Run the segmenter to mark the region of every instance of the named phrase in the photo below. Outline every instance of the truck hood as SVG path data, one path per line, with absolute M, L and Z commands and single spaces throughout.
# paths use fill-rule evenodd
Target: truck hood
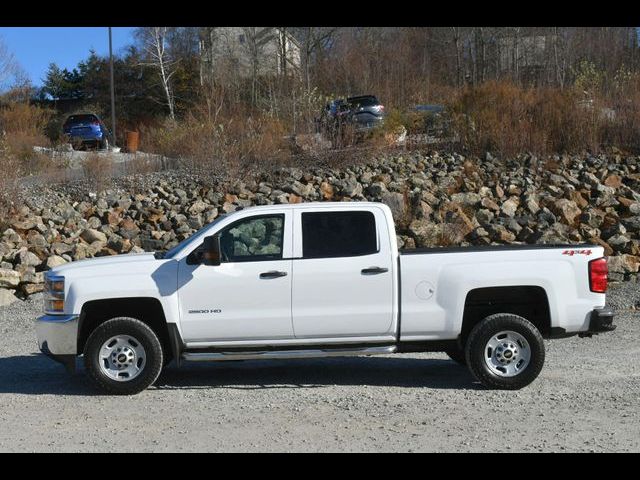
M 63 276 L 65 280 L 65 313 L 81 314 L 82 304 L 91 301 L 113 298 L 136 297 L 148 297 L 161 299 L 175 294 L 178 288 L 177 281 L 178 261 L 171 259 L 156 259 L 153 253 L 139 253 L 108 256 L 72 262 L 55 268 L 51 270 L 51 274 Z
M 126 264 L 138 266 L 143 263 L 159 262 L 155 258 L 153 253 L 143 252 L 145 253 L 137 253 L 117 255 L 107 256 L 95 258 L 76 261 L 56 267 L 51 270 L 51 274 L 64 276 L 68 274 L 80 273 L 86 269 L 95 272 L 96 269 L 102 269 L 106 267 L 124 268 Z

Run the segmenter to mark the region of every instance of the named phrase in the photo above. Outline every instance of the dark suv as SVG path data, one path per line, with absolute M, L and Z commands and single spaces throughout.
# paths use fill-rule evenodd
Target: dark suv
M 69 140 L 74 149 L 90 147 L 105 149 L 110 147 L 110 141 L 111 133 L 98 116 L 90 113 L 78 114 L 70 115 L 63 124 L 63 131 Z
M 367 129 L 376 127 L 382 124 L 384 120 L 384 107 L 374 95 L 366 95 L 362 96 L 350 97 L 345 100 L 350 107 L 350 113 L 351 121 L 357 129 Z
M 342 126 L 349 125 L 353 127 L 357 130 L 367 130 L 373 128 L 382 124 L 384 120 L 384 107 L 374 95 L 363 95 L 359 96 L 349 97 L 345 99 L 335 99 L 326 105 L 321 115 L 320 123 L 324 130 L 330 132 L 335 132 L 340 130 Z

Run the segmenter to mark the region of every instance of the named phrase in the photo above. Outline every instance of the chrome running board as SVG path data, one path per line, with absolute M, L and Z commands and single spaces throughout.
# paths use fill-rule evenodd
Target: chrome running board
M 186 352 L 182 353 L 181 358 L 186 361 L 219 361 L 242 360 L 275 359 L 294 359 L 349 356 L 368 355 L 381 355 L 395 353 L 397 346 L 386 346 L 384 347 L 356 348 L 319 349 L 315 350 L 296 350 L 262 351 L 222 352 Z

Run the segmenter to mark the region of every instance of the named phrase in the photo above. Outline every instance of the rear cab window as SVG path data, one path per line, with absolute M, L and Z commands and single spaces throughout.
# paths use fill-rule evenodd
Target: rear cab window
M 302 238 L 302 255 L 304 259 L 315 258 L 330 258 L 359 256 L 373 254 L 379 252 L 375 218 L 373 213 L 369 211 L 334 211 L 330 212 L 303 212 L 301 216 Z

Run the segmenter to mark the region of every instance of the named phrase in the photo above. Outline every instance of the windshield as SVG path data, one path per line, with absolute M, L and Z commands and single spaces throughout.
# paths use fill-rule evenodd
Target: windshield
M 224 214 L 219 216 L 211 223 L 205 226 L 198 231 L 175 246 L 163 254 L 159 255 L 156 255 L 158 258 L 167 259 L 173 258 L 175 255 L 192 242 L 196 241 L 202 237 L 208 232 L 211 227 L 215 225 L 228 216 L 228 214 Z

